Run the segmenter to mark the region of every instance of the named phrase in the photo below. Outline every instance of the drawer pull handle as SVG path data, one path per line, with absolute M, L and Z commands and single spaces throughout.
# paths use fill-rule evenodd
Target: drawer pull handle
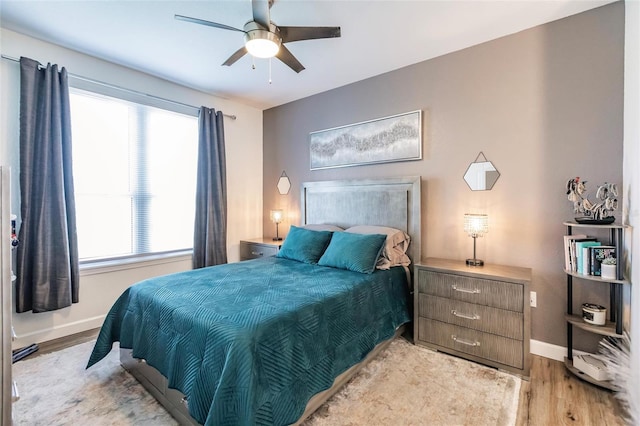
M 480 318 L 480 316 L 475 314 L 470 314 L 472 315 L 460 313 L 455 310 L 451 310 L 451 314 L 452 314 L 457 317 L 473 320 L 479 320 Z
M 481 290 L 477 288 L 473 289 L 470 289 L 458 288 L 457 285 L 453 284 L 451 286 L 454 291 L 465 293 L 476 294 L 480 294 Z
M 251 254 L 257 256 L 263 256 L 263 252 L 260 252 L 252 251 Z
M 470 346 L 477 347 L 475 346 L 480 346 L 480 342 L 476 341 L 471 341 L 459 338 L 455 335 L 452 335 L 451 337 L 455 342 Z

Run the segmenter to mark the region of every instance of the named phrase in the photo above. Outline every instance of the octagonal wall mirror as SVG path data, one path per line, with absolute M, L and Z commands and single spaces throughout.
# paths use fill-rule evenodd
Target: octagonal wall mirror
M 288 194 L 290 190 L 291 184 L 289 179 L 285 171 L 283 171 L 278 181 L 277 186 L 279 194 L 284 195 Z
M 464 175 L 464 179 L 470 189 L 474 191 L 491 190 L 500 176 L 500 174 L 492 163 L 488 160 L 481 151 L 475 161 L 470 164 Z

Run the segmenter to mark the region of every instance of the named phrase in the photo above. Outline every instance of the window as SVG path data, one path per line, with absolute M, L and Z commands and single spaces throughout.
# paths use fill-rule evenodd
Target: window
M 73 88 L 70 93 L 74 176 L 79 254 L 81 261 L 105 259 L 181 250 L 192 249 L 198 141 L 197 117 L 85 91 Z

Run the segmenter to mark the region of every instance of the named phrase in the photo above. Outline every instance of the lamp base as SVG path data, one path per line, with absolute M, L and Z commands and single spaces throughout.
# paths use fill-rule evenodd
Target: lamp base
M 466 264 L 469 266 L 482 266 L 484 265 L 484 261 L 479 259 L 466 259 Z
M 271 240 L 276 241 L 281 241 L 284 240 L 280 237 L 275 237 Z

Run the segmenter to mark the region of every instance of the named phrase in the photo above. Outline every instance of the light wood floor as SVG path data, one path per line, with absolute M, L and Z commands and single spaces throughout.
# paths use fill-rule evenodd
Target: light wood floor
M 523 380 L 521 386 L 517 422 L 517 426 L 548 426 L 552 425 L 609 426 L 624 425 L 621 415 L 621 410 L 612 393 L 585 382 L 568 372 L 562 362 L 538 356 L 532 354 L 530 377 L 529 381 Z M 40 350 L 28 357 L 41 355 L 95 339 L 99 329 L 95 329 L 75 335 L 40 344 Z
M 543 426 L 551 425 L 612 426 L 625 424 L 620 415 L 621 411 L 613 393 L 592 385 L 581 380 L 566 370 L 564 363 L 539 356 L 532 355 L 530 376 L 530 381 L 522 381 L 519 404 L 517 426 Z
M 37 344 L 40 349 L 27 357 L 28 359 L 49 353 L 54 352 L 73 346 L 97 339 L 100 328 L 94 328 L 96 329 L 89 330 L 72 335 Z

